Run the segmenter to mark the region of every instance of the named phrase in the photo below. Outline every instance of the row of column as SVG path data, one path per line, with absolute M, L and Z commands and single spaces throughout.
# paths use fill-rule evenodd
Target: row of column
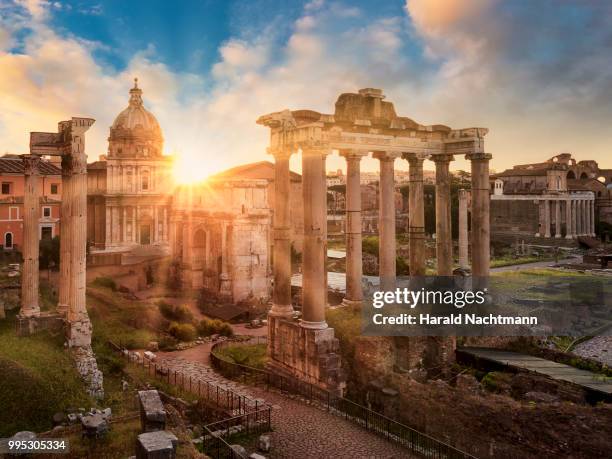
M 109 246 L 124 243 L 140 243 L 140 217 L 142 210 L 142 206 L 120 206 L 106 205 L 106 225 L 105 240 L 106 246 Z M 151 243 L 164 242 L 168 241 L 168 212 L 166 206 L 147 206 L 152 209 L 153 217 L 153 230 L 150 235 L 151 239 Z M 128 223 L 131 227 L 131 231 L 128 235 Z M 130 217 L 128 217 L 128 211 L 129 209 Z
M 570 197 L 564 200 L 558 199 L 553 200 L 547 199 L 543 199 L 543 210 L 540 214 L 540 224 L 541 232 L 535 235 L 547 238 L 553 237 L 558 238 L 562 237 L 562 205 L 565 209 L 565 239 L 571 239 L 580 236 L 595 236 L 595 203 L 594 199 L 578 199 Z M 554 220 L 552 215 L 554 210 Z
M 325 328 L 325 308 L 327 301 L 326 269 L 325 265 L 327 232 L 325 162 L 329 149 L 306 144 L 302 149 L 304 225 L 302 326 L 308 328 Z M 274 280 L 273 305 L 270 315 L 288 317 L 292 315 L 290 280 L 291 276 L 289 202 L 290 185 L 289 178 L 289 152 L 275 152 L 274 247 Z M 362 280 L 362 257 L 360 159 L 369 152 L 360 150 L 347 150 L 339 152 L 347 161 L 346 207 L 346 304 L 358 304 L 363 301 Z M 394 161 L 401 154 L 393 152 L 375 152 L 374 157 L 380 160 L 379 269 L 381 290 L 395 289 L 396 273 L 395 206 L 394 201 Z M 484 277 L 489 274 L 490 253 L 489 244 L 489 154 L 473 153 L 465 157 L 471 161 L 472 173 L 472 271 L 474 276 Z M 424 276 L 426 267 L 424 227 L 423 156 L 413 153 L 403 153 L 402 157 L 409 162 L 409 239 L 411 276 Z M 450 184 L 449 164 L 453 155 L 433 155 L 436 166 L 436 252 L 439 276 L 451 276 L 453 267 L 452 248 Z
M 87 233 L 87 160 L 85 152 L 84 133 L 93 125 L 94 119 L 74 119 L 71 123 L 71 150 L 62 154 L 62 168 L 63 184 L 61 209 L 62 213 L 62 223 L 60 237 L 60 275 L 58 311 L 68 319 L 67 337 L 69 346 L 89 346 L 91 342 L 91 325 L 86 308 L 86 255 Z M 23 155 L 25 181 L 24 200 L 24 223 L 22 289 L 22 301 L 20 315 L 24 317 L 35 317 L 40 315 L 39 296 L 39 260 L 38 209 L 40 198 L 39 175 L 40 157 L 36 155 Z

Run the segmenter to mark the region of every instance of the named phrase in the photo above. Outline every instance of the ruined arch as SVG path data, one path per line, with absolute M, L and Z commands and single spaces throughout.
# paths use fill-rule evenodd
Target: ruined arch
M 581 181 L 583 179 L 587 179 L 589 178 L 586 172 L 582 172 L 580 176 Z
M 567 179 L 576 179 L 576 173 L 575 175 L 574 171 L 570 170 L 567 174 Z

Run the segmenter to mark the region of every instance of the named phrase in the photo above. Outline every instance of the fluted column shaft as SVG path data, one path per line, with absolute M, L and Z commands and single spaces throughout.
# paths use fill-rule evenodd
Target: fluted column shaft
M 459 192 L 459 204 L 458 227 L 458 250 L 459 266 L 462 268 L 469 268 L 468 245 L 469 247 L 468 238 L 468 206 L 469 192 L 462 188 Z
M 550 202 L 547 198 L 544 201 L 544 237 L 549 238 L 551 237 L 551 217 Z
M 379 198 L 379 265 L 380 289 L 386 291 L 395 289 L 396 279 L 396 243 L 395 232 L 394 165 L 394 161 L 397 155 L 386 152 L 375 152 L 374 157 L 379 159 L 380 165 Z
M 472 274 L 476 276 L 484 277 L 489 275 L 490 261 L 490 197 L 489 174 L 489 162 L 492 156 L 491 154 L 481 153 L 466 154 L 466 159 L 471 160 L 471 179 L 472 183 L 471 198 L 472 205 L 471 220 Z
M 436 155 L 431 158 L 435 162 L 436 170 L 436 182 L 435 201 L 436 223 L 436 246 L 437 274 L 440 276 L 451 276 L 453 267 L 451 217 L 450 183 L 451 179 L 449 169 L 449 164 L 453 159 L 452 155 Z
M 279 152 L 274 155 L 275 159 L 274 198 L 274 222 L 273 271 L 274 278 L 273 295 L 273 303 L 270 313 L 275 316 L 290 317 L 294 314 L 291 299 L 291 257 L 290 218 L 290 152 Z
M 325 309 L 327 302 L 326 267 L 326 237 L 327 233 L 326 182 L 326 174 L 325 165 L 327 150 L 315 147 L 302 147 L 302 176 L 304 219 L 303 281 L 302 286 L 303 301 L 301 326 L 305 328 L 318 329 L 328 328 L 325 319 Z
M 595 237 L 596 236 L 595 231 L 595 209 L 596 211 L 595 204 L 595 199 L 594 199 L 590 201 L 591 211 L 590 230 L 591 236 Z
M 24 188 L 23 243 L 22 253 L 23 257 L 23 263 L 21 285 L 21 306 L 20 315 L 24 317 L 31 317 L 40 315 L 39 298 L 39 240 L 40 194 L 39 171 L 40 157 L 35 155 L 22 155 L 25 179 Z
M 583 235 L 583 225 L 584 221 L 583 216 L 584 210 L 583 206 L 583 202 L 580 198 L 580 200 L 578 200 L 576 204 L 577 214 L 577 235 L 579 236 Z
M 60 271 L 58 301 L 57 312 L 65 316 L 67 315 L 69 302 L 70 286 L 71 259 L 70 257 L 72 236 L 71 235 L 72 228 L 71 221 L 72 185 L 72 173 L 67 162 L 70 156 L 65 154 L 62 158 L 62 191 L 61 214 L 60 245 Z
M 555 238 L 560 238 L 561 236 L 561 201 L 557 199 L 555 202 Z
M 425 245 L 424 222 L 424 198 L 423 175 L 423 163 L 424 159 L 414 154 L 404 154 L 404 158 L 408 160 L 409 166 L 409 264 L 411 276 L 425 276 Z
M 566 214 L 565 218 L 566 222 L 566 233 L 565 238 L 568 239 L 572 239 L 572 232 L 571 227 L 572 215 L 571 202 L 571 198 L 569 198 L 565 200 L 565 208 Z
M 346 223 L 345 227 L 346 241 L 346 295 L 344 303 L 351 306 L 356 306 L 361 304 L 363 300 L 362 277 L 363 277 L 362 258 L 362 232 L 361 203 L 360 166 L 361 157 L 367 155 L 367 152 L 352 151 L 342 151 L 341 155 L 345 156 L 347 163 L 346 204 Z

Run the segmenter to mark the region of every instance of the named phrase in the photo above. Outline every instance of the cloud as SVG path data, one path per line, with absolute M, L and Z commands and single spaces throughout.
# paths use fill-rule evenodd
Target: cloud
M 281 15 L 245 26 L 219 46 L 219 57 L 207 75 L 178 72 L 166 66 L 153 44 L 132 56 L 126 68 L 117 73 L 99 64 L 93 57 L 95 50 L 106 45 L 53 31 L 48 20 L 52 4 L 31 0 L 19 3 L 0 25 L 0 149 L 23 154 L 30 130 L 55 130 L 57 121 L 75 115 L 92 116 L 98 120 L 90 132 L 88 148 L 92 159 L 105 152 L 108 129 L 114 118 L 127 104 L 127 92 L 138 75 L 146 106 L 156 115 L 164 131 L 166 151 L 181 155 L 186 161 L 211 173 L 236 164 L 265 159 L 269 132 L 254 122 L 259 115 L 277 110 L 307 108 L 329 113 L 338 95 L 365 87 L 382 87 L 398 113 L 425 124 L 443 123 L 456 128 L 479 126 L 490 127 L 486 148 L 494 154 L 493 167 L 500 169 L 533 160 L 542 160 L 560 151 L 573 151 L 581 158 L 608 159 L 611 142 L 609 123 L 612 118 L 612 8 L 608 2 L 555 2 L 547 0 L 536 10 L 530 1 L 502 2 L 495 0 L 407 0 L 404 10 L 384 14 L 335 2 L 312 1 L 290 20 Z M 329 169 L 343 166 L 342 159 L 329 157 Z M 376 160 L 364 160 L 364 169 L 377 169 Z M 467 167 L 463 161 L 457 161 L 454 167 Z M 10 51 L 18 42 L 20 51 Z

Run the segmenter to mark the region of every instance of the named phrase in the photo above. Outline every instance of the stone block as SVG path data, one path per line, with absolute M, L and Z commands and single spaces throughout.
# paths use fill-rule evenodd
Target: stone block
M 109 425 L 106 419 L 99 413 L 87 415 L 81 417 L 81 424 L 83 428 L 83 433 L 85 437 L 92 438 L 98 438 L 106 434 L 109 429 Z
M 248 459 L 248 454 L 245 448 L 242 446 L 238 444 L 232 444 L 234 445 L 230 445 L 230 447 L 235 455 L 240 458 Z
M 166 412 L 158 392 L 157 390 L 147 390 L 145 391 L 139 391 L 138 393 L 140 409 L 141 427 L 144 432 L 163 431 L 166 425 Z
M 258 443 L 258 449 L 263 452 L 269 452 L 271 448 L 271 439 L 270 435 L 266 434 L 262 434 L 259 438 Z
M 174 459 L 176 456 L 176 450 L 178 443 L 177 437 L 171 433 L 166 431 L 156 431 L 152 432 L 148 432 L 138 435 L 136 449 L 136 459 Z

